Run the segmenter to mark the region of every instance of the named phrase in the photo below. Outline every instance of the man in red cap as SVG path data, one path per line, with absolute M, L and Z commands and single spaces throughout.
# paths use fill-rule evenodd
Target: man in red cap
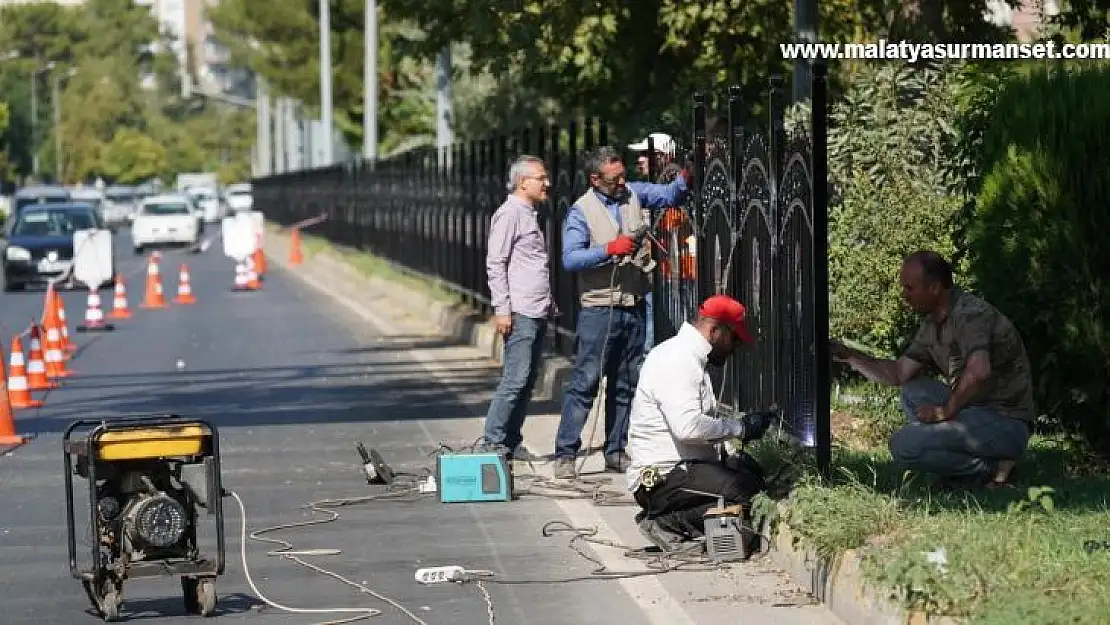
M 739 301 L 724 295 L 714 295 L 703 302 L 696 323 L 684 323 L 676 335 L 655 347 L 644 360 L 631 411 L 628 448 L 632 463 L 627 473 L 629 489 L 642 509 L 636 519 L 642 532 L 657 546 L 668 551 L 680 542 L 704 536 L 704 515 L 722 495 L 728 504 L 742 504 L 746 515 L 753 496 L 766 488 L 757 463 L 744 454 L 727 463 L 721 461 L 720 443 L 738 438 L 746 442 L 760 438 L 771 424 L 772 416 L 764 412 L 749 413 L 738 419 L 720 418 L 708 365 L 721 366 L 743 345 L 754 342 L 745 324 L 746 309 Z

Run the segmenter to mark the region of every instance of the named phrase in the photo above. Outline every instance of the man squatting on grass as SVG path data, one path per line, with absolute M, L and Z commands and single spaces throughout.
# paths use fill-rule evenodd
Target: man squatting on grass
M 516 159 L 510 167 L 508 186 L 509 196 L 492 216 L 486 260 L 488 281 L 497 331 L 503 336 L 504 344 L 502 376 L 488 410 L 484 431 L 484 446 L 504 451 L 511 460 L 532 461 L 537 458 L 522 445 L 522 429 L 538 372 L 548 317 L 558 313 L 550 290 L 548 249 L 537 219 L 537 205 L 547 200 L 550 182 L 543 160 L 525 155 Z
M 1034 416 L 1030 365 L 1021 336 L 1010 320 L 983 299 L 954 287 L 951 265 L 936 252 L 918 251 L 905 258 L 900 273 L 903 297 L 914 311 L 926 315 L 909 347 L 898 361 L 876 359 L 833 341 L 831 348 L 833 358 L 846 363 L 876 383 L 901 387 L 901 406 L 909 422 L 894 434 L 889 445 L 894 460 L 907 468 L 989 488 L 1005 486 L 1014 466 L 1027 447 Z M 923 376 L 927 369 L 939 372 L 945 383 Z

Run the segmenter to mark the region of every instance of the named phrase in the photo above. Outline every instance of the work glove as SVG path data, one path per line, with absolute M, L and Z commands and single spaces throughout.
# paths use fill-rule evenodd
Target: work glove
M 690 168 L 685 168 L 679 173 L 684 179 L 687 190 L 692 190 L 694 182 L 693 176 Z
M 740 438 L 745 443 L 757 440 L 763 436 L 773 423 L 777 421 L 778 417 L 777 413 L 768 411 L 762 412 L 749 412 L 739 419 L 743 426 L 743 431 Z
M 632 254 L 637 249 L 637 244 L 632 238 L 627 235 L 621 235 L 607 243 L 605 249 L 608 256 L 624 256 Z

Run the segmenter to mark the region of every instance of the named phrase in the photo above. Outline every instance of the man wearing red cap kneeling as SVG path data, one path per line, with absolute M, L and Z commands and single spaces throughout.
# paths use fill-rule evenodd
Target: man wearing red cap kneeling
M 631 409 L 628 450 L 632 461 L 627 474 L 629 487 L 642 510 L 636 519 L 644 535 L 661 549 L 670 550 L 683 541 L 696 539 L 704 535 L 704 514 L 717 504 L 717 496 L 724 496 L 727 505 L 742 504 L 746 515 L 753 496 L 766 488 L 761 471 L 753 459 L 743 454 L 723 462 L 719 446 L 722 442 L 738 438 L 746 442 L 760 438 L 771 424 L 770 413 L 749 413 L 738 419 L 720 418 L 708 365 L 722 366 L 741 345 L 753 342 L 745 323 L 746 307 L 731 297 L 716 294 L 702 303 L 696 323 L 684 323 L 676 335 L 653 348 L 643 363 Z

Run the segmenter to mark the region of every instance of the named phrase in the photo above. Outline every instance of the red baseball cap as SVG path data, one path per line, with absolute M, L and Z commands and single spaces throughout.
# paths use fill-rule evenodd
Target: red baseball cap
M 726 295 L 714 295 L 705 300 L 698 311 L 702 317 L 714 319 L 730 327 L 737 338 L 746 343 L 755 343 L 746 327 L 745 319 L 746 315 L 746 307 L 738 301 Z

